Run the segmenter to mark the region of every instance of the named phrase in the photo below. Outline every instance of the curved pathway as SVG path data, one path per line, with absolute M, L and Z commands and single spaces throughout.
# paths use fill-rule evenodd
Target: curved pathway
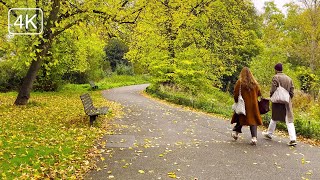
M 236 142 L 230 136 L 232 126 L 228 122 L 203 113 L 194 112 L 177 107 L 170 106 L 142 96 L 141 93 L 148 85 L 135 85 L 108 90 L 103 92 L 103 96 L 109 100 L 119 102 L 124 106 L 125 116 L 112 122 L 117 128 L 113 135 L 105 135 L 106 147 L 102 147 L 103 156 L 97 160 L 98 167 L 87 174 L 86 179 L 118 179 L 122 180 L 159 179 L 170 179 L 175 178 L 192 180 L 197 179 L 201 180 L 216 179 L 244 179 L 274 180 L 293 179 L 320 179 L 320 148 L 301 143 L 297 147 L 293 148 L 286 145 L 288 139 L 279 137 L 271 141 L 263 139 L 260 130 L 258 134 L 258 143 L 256 147 L 249 144 L 250 136 L 249 128 L 244 127 L 242 137 Z

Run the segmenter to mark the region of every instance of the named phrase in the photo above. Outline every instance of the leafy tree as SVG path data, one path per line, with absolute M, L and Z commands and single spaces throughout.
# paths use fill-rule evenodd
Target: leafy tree
M 293 63 L 302 66 L 309 66 L 313 73 L 318 70 L 320 65 L 319 61 L 320 45 L 319 47 L 320 39 L 320 34 L 319 30 L 320 26 L 320 20 L 319 1 L 307 0 L 303 0 L 304 8 L 292 3 L 288 5 L 288 16 L 286 22 L 286 29 L 288 33 L 287 36 L 292 39 L 288 51 L 290 55 L 289 60 Z
M 27 48 L 29 53 L 27 57 L 31 60 L 25 61 L 30 64 L 28 71 L 24 79 L 17 98 L 15 102 L 16 105 L 25 105 L 30 97 L 30 92 L 39 70 L 45 61 L 50 61 L 50 49 L 55 40 L 61 38 L 61 34 L 83 22 L 95 24 L 96 23 L 102 23 L 110 29 L 115 29 L 119 27 L 118 25 L 122 23 L 134 23 L 142 8 L 139 3 L 133 4 L 128 1 L 113 1 L 110 3 L 101 0 L 87 1 L 77 1 L 53 0 L 51 1 L 45 0 L 27 1 L 18 3 L 9 1 L 0 0 L 0 7 L 7 10 L 15 6 L 22 6 L 25 2 L 29 6 L 42 8 L 44 12 L 44 28 L 42 36 L 30 37 L 25 37 L 23 38 L 30 42 L 27 46 L 22 46 Z
M 221 87 L 223 83 L 221 80 L 224 75 L 230 76 L 236 71 L 237 67 L 248 63 L 251 59 L 259 51 L 257 47 L 253 5 L 247 1 L 214 1 L 206 0 L 198 1 L 194 0 L 190 1 L 163 0 L 161 1 L 151 1 L 141 14 L 140 20 L 136 25 L 133 31 L 130 44 L 130 50 L 127 54 L 127 58 L 134 62 L 138 62 L 148 69 L 153 77 L 154 84 L 174 85 L 186 91 L 196 94 L 199 89 L 207 89 L 213 85 Z
M 305 38 L 308 44 L 308 48 L 307 48 L 310 67 L 313 72 L 317 69 L 319 68 L 320 64 L 320 16 L 320 1 L 318 0 L 301 0 L 305 7 L 305 10 L 302 15 L 304 26 L 302 26 L 304 31 Z
M 292 3 L 288 5 L 289 9 L 286 24 L 287 37 L 290 38 L 290 43 L 288 43 L 288 52 L 289 56 L 288 58 L 289 62 L 296 66 L 295 70 L 301 85 L 301 89 L 306 92 L 312 94 L 315 98 L 319 92 L 320 60 L 319 62 L 320 56 L 320 14 L 319 16 L 320 10 L 319 1 L 309 0 L 304 0 L 300 2 L 302 2 L 304 6 L 299 6 Z
M 291 76 L 294 80 L 296 89 L 300 88 L 307 93 L 317 94 L 319 90 L 317 73 L 319 73 L 318 66 L 318 62 L 312 58 L 317 56 L 317 49 L 314 45 L 314 40 L 317 40 L 317 31 L 313 31 L 313 25 L 317 24 L 315 14 L 312 14 L 308 8 L 299 6 L 299 5 L 292 3 L 286 4 L 288 11 L 286 18 L 272 1 L 265 3 L 265 12 L 261 15 L 262 19 L 262 40 L 264 49 L 260 55 L 255 58 L 251 65 L 251 67 L 255 75 L 263 86 L 269 86 L 270 79 L 274 72 L 272 67 L 278 62 L 284 63 L 285 67 L 285 72 Z M 312 1 L 304 1 L 304 5 L 309 3 Z M 314 5 L 318 4 L 313 1 Z M 316 44 L 320 44 L 317 41 Z
M 261 39 L 263 43 L 262 45 L 263 49 L 261 53 L 250 63 L 250 67 L 254 75 L 257 79 L 260 84 L 265 87 L 270 87 L 270 80 L 274 73 L 273 67 L 276 63 L 280 62 L 284 64 L 287 63 L 287 50 L 286 48 L 288 40 L 285 34 L 285 17 L 283 13 L 279 10 L 273 2 L 266 2 L 264 8 L 265 10 L 263 14 L 261 14 L 261 30 L 262 34 Z
M 111 38 L 108 42 L 108 43 L 104 49 L 104 50 L 106 54 L 106 60 L 110 62 L 110 64 L 112 71 L 115 71 L 118 64 L 119 65 L 129 65 L 127 60 L 124 58 L 124 54 L 128 52 L 128 46 L 123 42 L 117 38 Z

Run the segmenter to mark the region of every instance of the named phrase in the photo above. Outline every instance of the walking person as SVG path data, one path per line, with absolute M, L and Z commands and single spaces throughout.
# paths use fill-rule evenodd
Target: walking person
M 288 76 L 286 75 L 282 72 L 283 68 L 281 63 L 277 63 L 274 68 L 275 70 L 275 74 L 272 79 L 272 83 L 270 93 L 270 97 L 271 97 L 279 85 L 280 85 L 289 92 L 290 97 L 289 100 L 289 104 L 272 103 L 272 118 L 269 125 L 267 132 L 262 132 L 263 136 L 267 139 L 272 139 L 272 136 L 275 130 L 277 121 L 287 122 L 286 123 L 290 140 L 288 144 L 289 146 L 293 146 L 297 145 L 296 138 L 296 133 L 293 121 L 293 119 L 292 99 L 294 95 L 294 87 L 292 79 Z
M 245 103 L 245 107 L 246 115 L 234 113 L 231 122 L 231 124 L 236 123 L 236 124 L 233 129 L 232 136 L 235 140 L 237 140 L 240 132 L 241 133 L 242 133 L 241 128 L 242 130 L 242 126 L 247 125 L 245 126 L 250 126 L 251 137 L 252 137 L 250 144 L 252 145 L 256 145 L 257 143 L 257 127 L 258 125 L 262 125 L 262 121 L 258 106 L 258 97 L 262 95 L 261 94 L 259 86 L 253 75 L 249 69 L 249 68 L 245 67 L 241 70 L 240 75 L 238 80 L 236 83 L 234 90 L 234 102 L 238 102 L 239 91 L 241 87 L 241 91 L 240 91 Z

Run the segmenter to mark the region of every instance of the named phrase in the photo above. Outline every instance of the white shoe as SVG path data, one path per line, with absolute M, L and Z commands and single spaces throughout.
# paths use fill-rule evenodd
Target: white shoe
M 235 140 L 237 140 L 239 136 L 238 135 L 236 132 L 232 132 L 231 135 L 234 139 Z
M 250 144 L 254 146 L 257 145 L 257 139 L 251 139 L 251 140 Z
M 263 137 L 266 139 L 271 140 L 272 139 L 272 135 L 266 132 L 262 132 Z

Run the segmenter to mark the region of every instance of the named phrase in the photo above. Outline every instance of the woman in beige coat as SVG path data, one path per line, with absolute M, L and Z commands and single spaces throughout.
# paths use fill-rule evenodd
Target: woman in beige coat
M 258 105 L 258 97 L 262 95 L 261 94 L 259 86 L 257 82 L 250 71 L 248 67 L 244 67 L 240 73 L 239 79 L 236 83 L 234 90 L 234 101 L 238 102 L 239 90 L 241 86 L 241 94 L 243 98 L 245 103 L 246 115 L 241 114 L 239 115 L 235 113 L 234 113 L 232 118 L 231 123 L 236 123 L 235 128 L 234 126 L 232 136 L 236 141 L 238 138 L 238 134 L 241 133 L 241 129 L 243 125 L 245 125 L 250 126 L 251 136 L 252 136 L 251 143 L 252 145 L 256 145 L 257 141 L 257 127 L 258 125 L 262 125 L 262 121 Z

